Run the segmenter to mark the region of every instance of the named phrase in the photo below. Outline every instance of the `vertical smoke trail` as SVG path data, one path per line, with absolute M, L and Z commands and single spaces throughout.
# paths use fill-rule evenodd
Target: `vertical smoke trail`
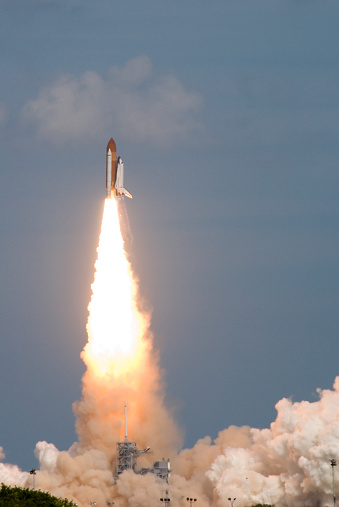
M 123 438 L 124 433 L 123 416 L 123 407 L 127 403 L 128 411 L 128 430 L 130 438 L 137 441 L 139 447 L 151 446 L 160 457 L 172 455 L 180 443 L 179 433 L 171 415 L 165 407 L 157 357 L 152 348 L 152 337 L 149 329 L 150 317 L 138 308 L 138 288 L 125 253 L 120 228 L 116 200 L 106 199 L 97 258 L 87 325 L 88 341 L 81 356 L 88 368 L 83 378 L 83 399 L 74 405 L 74 410 L 77 417 L 76 427 L 79 438 L 79 449 L 95 448 L 104 452 L 113 465 L 115 454 L 115 443 Z

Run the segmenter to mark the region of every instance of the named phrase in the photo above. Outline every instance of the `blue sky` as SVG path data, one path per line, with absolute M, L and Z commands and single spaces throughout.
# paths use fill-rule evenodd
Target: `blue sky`
M 84 366 L 79 356 L 87 340 L 85 327 L 105 192 L 105 147 L 112 135 L 125 164 L 125 184 L 135 197 L 126 203 L 133 238 L 128 247 L 134 269 L 139 277 L 141 293 L 153 310 L 153 331 L 166 377 L 168 402 L 177 406 L 177 418 L 186 431 L 185 445 L 192 446 L 199 437 L 216 434 L 231 424 L 267 427 L 275 418 L 274 406 L 282 397 L 315 400 L 317 387 L 330 388 L 337 374 L 338 286 L 338 110 L 339 106 L 338 35 L 339 7 L 337 1 L 248 0 L 214 1 L 91 1 L 5 0 L 0 5 L 1 40 L 0 129 L 1 156 L 0 217 L 1 247 L 1 305 L 0 434 L 7 461 L 28 469 L 36 464 L 33 450 L 38 439 L 53 442 L 59 449 L 67 449 L 75 439 L 72 403 L 80 397 Z

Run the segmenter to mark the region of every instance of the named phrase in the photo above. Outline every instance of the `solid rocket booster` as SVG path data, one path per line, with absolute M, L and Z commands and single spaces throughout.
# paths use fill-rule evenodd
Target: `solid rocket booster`
M 116 151 L 116 145 L 112 137 L 107 144 L 106 155 L 106 198 L 113 198 L 114 196 L 121 197 L 125 195 L 130 198 L 133 196 L 124 188 L 124 165 L 121 157 L 117 158 Z

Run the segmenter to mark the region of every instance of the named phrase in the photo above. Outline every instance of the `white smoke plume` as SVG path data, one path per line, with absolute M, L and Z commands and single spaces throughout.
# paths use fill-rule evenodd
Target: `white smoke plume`
M 3 483 L 9 486 L 24 486 L 28 476 L 27 472 L 23 472 L 15 465 L 0 463 L 0 484 Z M 5 454 L 2 447 L 0 447 L 0 461 L 3 461 L 5 458 Z
M 228 498 L 236 498 L 236 505 L 241 507 L 259 504 L 274 504 L 280 506 L 324 506 L 331 502 L 332 480 L 330 460 L 339 455 L 339 376 L 334 382 L 334 390 L 318 390 L 320 400 L 311 403 L 306 401 L 292 403 L 290 399 L 283 399 L 276 404 L 277 417 L 268 430 L 231 427 L 221 432 L 212 446 L 208 439 L 200 440 L 193 449 L 181 451 L 175 466 L 180 474 L 184 475 L 187 480 L 200 483 L 204 480 L 209 503 L 218 507 L 229 505 Z
M 38 442 L 34 451 L 40 463 L 35 478 L 37 488 L 59 497 L 65 497 L 84 507 L 95 501 L 98 506 L 113 500 L 116 507 L 146 507 L 159 504 L 159 499 L 169 493 L 172 507 L 184 506 L 187 497 L 197 498 L 197 507 L 230 507 L 229 498 L 235 499 L 234 507 L 244 507 L 259 504 L 273 504 L 279 507 L 325 507 L 332 502 L 332 473 L 330 460 L 339 456 L 339 376 L 334 383 L 333 390 L 318 390 L 319 400 L 295 402 L 285 398 L 276 404 L 277 418 L 267 430 L 232 426 L 220 432 L 214 443 L 208 436 L 199 440 L 192 449 L 179 450 L 181 446 L 181 433 L 164 401 L 164 389 L 158 357 L 153 349 L 149 314 L 140 308 L 137 284 L 123 250 L 123 242 L 112 199 L 106 204 L 98 251 L 98 257 L 87 326 L 89 341 L 81 355 L 88 369 L 83 378 L 82 399 L 74 404 L 78 440 L 66 451 L 59 451 L 52 443 Z M 147 466 L 155 460 L 170 458 L 172 471 L 168 485 L 151 474 L 143 476 L 126 470 L 114 483 L 116 442 L 124 439 L 124 417 L 123 408 L 126 403 L 128 407 L 128 438 L 141 449 L 150 446 L 154 452 L 154 456 L 144 455 L 138 466 Z M 13 465 L 0 463 L 0 482 L 10 485 L 32 487 L 33 476 Z M 0 447 L 0 460 L 6 457 Z

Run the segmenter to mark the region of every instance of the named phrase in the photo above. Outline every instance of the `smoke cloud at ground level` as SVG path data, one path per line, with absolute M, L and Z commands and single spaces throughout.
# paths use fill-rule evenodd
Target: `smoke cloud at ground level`
M 113 480 L 114 464 L 112 458 L 115 448 L 114 437 L 106 442 L 107 448 L 86 448 L 76 443 L 67 451 L 60 452 L 52 445 L 42 441 L 37 444 L 35 452 L 40 464 L 36 477 L 37 488 L 48 491 L 54 495 L 75 500 L 78 505 L 88 505 L 90 501 L 96 501 L 98 506 L 112 500 L 120 507 L 140 507 L 159 504 L 159 499 L 165 496 L 168 488 L 172 506 L 184 505 L 187 496 L 197 498 L 200 506 L 224 507 L 229 505 L 229 498 L 236 498 L 235 505 L 242 507 L 263 503 L 274 504 L 278 506 L 324 506 L 332 504 L 332 473 L 330 460 L 339 455 L 339 377 L 336 377 L 333 390 L 319 391 L 319 400 L 312 402 L 303 401 L 294 403 L 288 399 L 283 399 L 276 404 L 277 417 L 268 430 L 232 426 L 220 432 L 214 443 L 208 436 L 199 440 L 192 449 L 185 449 L 177 453 L 172 448 L 171 473 L 169 485 L 156 479 L 153 475 L 139 476 L 130 471 L 123 472 L 115 485 Z M 0 464 L 0 480 L 6 484 L 32 487 L 32 476 L 12 465 Z M 167 429 L 162 434 L 162 438 L 172 440 Z M 335 486 L 339 487 L 336 479 Z

